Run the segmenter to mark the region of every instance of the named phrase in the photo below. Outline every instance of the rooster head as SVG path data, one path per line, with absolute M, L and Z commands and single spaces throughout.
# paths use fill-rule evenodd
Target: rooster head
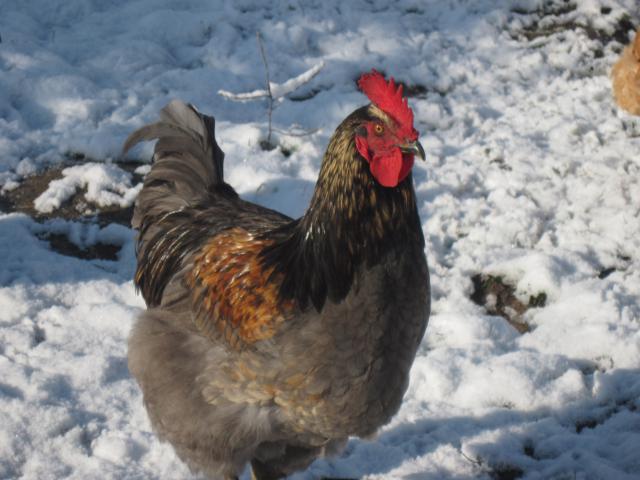
M 368 162 L 371 173 L 382 186 L 389 187 L 395 187 L 409 174 L 414 162 L 414 157 L 417 153 L 424 161 L 426 153 L 418 140 L 419 132 L 413 127 L 413 113 L 402 93 L 402 85 L 396 85 L 392 77 L 388 82 L 377 70 L 373 70 L 369 73 L 363 74 L 358 81 L 358 86 L 372 102 L 368 109 L 368 116 L 356 130 L 355 143 L 359 154 Z

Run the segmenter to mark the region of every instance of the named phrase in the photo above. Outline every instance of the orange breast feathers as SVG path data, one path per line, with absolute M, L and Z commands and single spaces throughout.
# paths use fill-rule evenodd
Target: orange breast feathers
M 218 234 L 205 244 L 194 260 L 194 267 L 188 279 L 192 291 L 196 326 L 209 338 L 222 338 L 235 349 L 240 349 L 246 345 L 272 337 L 283 322 L 293 314 L 294 301 L 280 301 L 278 294 L 280 282 L 278 276 L 271 276 L 272 269 L 263 269 L 259 257 L 260 251 L 269 244 L 268 240 L 257 239 L 250 233 L 240 228 L 234 228 Z

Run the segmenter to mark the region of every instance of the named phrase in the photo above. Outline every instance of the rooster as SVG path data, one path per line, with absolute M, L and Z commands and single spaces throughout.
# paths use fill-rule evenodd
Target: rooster
M 242 200 L 223 177 L 223 153 L 214 139 L 214 119 L 179 101 L 172 101 L 161 111 L 160 121 L 135 131 L 124 144 L 124 152 L 142 140 L 156 139 L 154 162 L 136 202 L 132 223 L 138 234 L 136 283 L 148 306 L 135 323 L 129 341 L 129 368 L 142 390 L 148 415 L 159 438 L 172 444 L 178 456 L 192 469 L 214 478 L 236 479 L 249 462 L 256 480 L 277 479 L 306 468 L 318 457 L 339 452 L 350 436 L 369 437 L 390 420 L 400 407 L 414 356 L 424 334 L 430 310 L 430 286 L 421 227 L 411 175 L 415 155 L 425 157 L 402 86 L 374 71 L 361 76 L 357 84 L 372 103 L 354 111 L 338 126 L 327 148 L 309 208 L 301 218 L 294 220 L 276 211 Z
M 625 48 L 619 60 L 614 66 L 612 70 L 612 80 L 614 97 L 617 104 L 622 108 L 635 115 L 640 115 L 640 29 L 638 29 L 633 43 Z

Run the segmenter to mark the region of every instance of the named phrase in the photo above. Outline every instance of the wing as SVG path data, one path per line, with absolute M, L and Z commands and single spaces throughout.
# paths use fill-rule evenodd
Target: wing
M 264 269 L 259 254 L 270 241 L 239 226 L 221 232 L 208 240 L 193 257 L 192 268 L 185 280 L 192 293 L 191 299 L 195 325 L 201 333 L 212 340 L 222 339 L 233 348 L 239 350 L 258 341 L 271 338 L 282 324 L 294 315 L 295 301 L 280 299 L 278 294 L 281 278 L 277 275 L 272 275 L 273 268 Z
M 175 210 L 158 216 L 141 228 L 138 234 L 137 253 L 137 268 L 135 276 L 135 283 L 149 307 L 162 306 L 178 301 L 185 292 L 175 288 L 178 280 L 185 275 L 185 269 L 189 269 L 192 256 L 220 233 L 233 228 L 240 228 L 257 233 L 262 233 L 293 221 L 288 217 L 269 209 L 242 200 L 237 196 L 214 192 L 212 200 L 203 205 Z M 172 292 L 166 292 L 171 283 L 174 287 Z

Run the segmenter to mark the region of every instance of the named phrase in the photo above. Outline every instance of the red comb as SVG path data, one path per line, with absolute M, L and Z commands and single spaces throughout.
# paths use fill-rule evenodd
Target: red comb
M 408 137 L 412 137 L 417 138 L 418 134 L 413 125 L 413 113 L 411 109 L 408 105 L 407 99 L 402 96 L 403 90 L 402 85 L 398 85 L 397 89 L 393 77 L 387 82 L 382 74 L 373 69 L 370 73 L 366 73 L 361 76 L 358 81 L 358 86 L 369 99 L 373 103 L 391 117 L 399 124 L 401 133 Z

